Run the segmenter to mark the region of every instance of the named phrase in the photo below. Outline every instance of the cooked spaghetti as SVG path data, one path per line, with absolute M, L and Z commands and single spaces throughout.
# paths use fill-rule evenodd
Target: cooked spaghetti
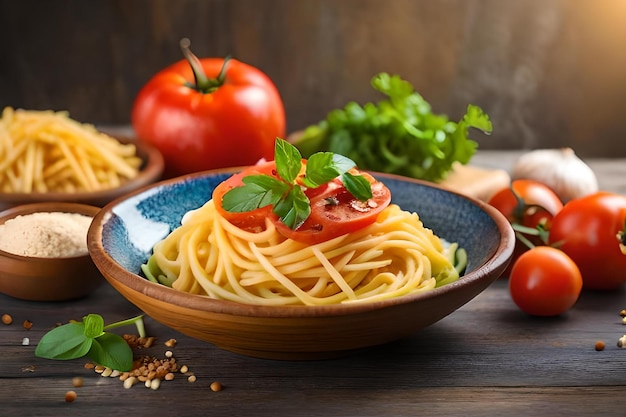
M 458 249 L 457 243 L 448 245 L 422 224 L 417 214 L 404 211 L 392 203 L 380 213 L 374 223 L 361 229 L 318 244 L 308 245 L 283 237 L 268 219 L 265 231 L 257 233 L 248 232 L 231 224 L 217 212 L 212 199 L 202 207 L 186 214 L 180 227 L 154 246 L 153 254 L 142 269 L 147 278 L 185 292 L 254 305 L 324 305 L 351 302 L 371 302 L 427 290 L 455 281 L 465 265 L 464 251 Z

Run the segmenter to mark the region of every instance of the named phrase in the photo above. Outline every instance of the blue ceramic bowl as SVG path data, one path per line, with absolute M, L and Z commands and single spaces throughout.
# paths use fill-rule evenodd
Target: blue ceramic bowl
M 467 271 L 458 281 L 427 292 L 377 302 L 308 307 L 298 306 L 250 306 L 181 292 L 149 281 L 139 275 L 141 266 L 150 256 L 152 246 L 179 225 L 184 213 L 202 205 L 209 199 L 215 186 L 237 170 L 221 170 L 193 174 L 157 183 L 109 203 L 96 215 L 88 234 L 88 245 L 92 259 L 109 283 L 125 297 L 154 319 L 182 333 L 214 344 L 224 349 L 256 357 L 279 359 L 314 359 L 338 356 L 358 349 L 381 344 L 404 337 L 447 316 L 476 296 L 501 275 L 510 261 L 515 241 L 514 234 L 507 220 L 496 210 L 484 203 L 421 181 L 385 174 L 374 174 L 391 189 L 393 201 L 404 209 L 417 212 L 425 225 L 447 241 L 456 242 L 468 252 Z

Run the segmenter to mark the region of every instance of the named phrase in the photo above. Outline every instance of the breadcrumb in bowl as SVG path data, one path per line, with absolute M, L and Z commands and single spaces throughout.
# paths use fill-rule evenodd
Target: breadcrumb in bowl
M 100 211 L 99 207 L 84 204 L 61 202 L 48 202 L 22 205 L 10 208 L 0 213 L 0 288 L 0 292 L 16 298 L 32 301 L 57 301 L 68 300 L 85 297 L 105 281 L 91 259 L 86 247 L 87 230 L 94 216 Z M 19 233 L 11 227 L 12 223 L 22 229 Z M 50 226 L 47 230 L 42 229 L 42 222 L 46 222 Z

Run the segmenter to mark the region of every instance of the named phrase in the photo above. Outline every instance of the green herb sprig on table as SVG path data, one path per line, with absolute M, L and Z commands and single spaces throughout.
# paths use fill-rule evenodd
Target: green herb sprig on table
M 71 322 L 52 329 L 42 337 L 35 350 L 36 356 L 48 359 L 66 360 L 82 358 L 86 356 L 98 364 L 119 371 L 128 371 L 132 369 L 133 361 L 133 354 L 130 347 L 123 337 L 114 333 L 109 333 L 105 331 L 115 328 L 135 324 L 141 337 L 145 337 L 145 332 L 142 315 L 129 319 L 105 325 L 102 316 L 95 314 L 89 314 L 80 322 Z
M 309 216 L 311 211 L 310 202 L 303 189 L 297 181 L 301 181 L 303 186 L 310 188 L 316 188 L 333 180 L 340 176 L 345 187 L 355 198 L 365 201 L 372 197 L 371 186 L 367 179 L 360 175 L 353 175 L 348 171 L 356 166 L 355 162 L 341 155 L 329 152 L 318 152 L 309 156 L 303 177 L 299 177 L 303 165 L 302 156 L 298 149 L 283 139 L 277 138 L 275 145 L 275 160 L 278 178 L 267 175 L 251 175 L 243 177 L 243 185 L 230 190 L 223 195 L 222 205 L 225 210 L 232 212 L 246 212 L 270 205 L 273 207 L 273 212 L 280 218 L 283 223 L 295 231 Z
M 436 182 L 445 178 L 456 162 L 467 165 L 477 148 L 477 143 L 468 137 L 469 128 L 476 128 L 487 134 L 492 133 L 492 124 L 488 116 L 480 107 L 470 104 L 459 122 L 450 121 L 447 116 L 434 114 L 429 103 L 415 91 L 412 85 L 398 76 L 381 73 L 372 78 L 371 84 L 374 89 L 384 94 L 388 98 L 377 103 L 368 103 L 362 106 L 355 102 L 348 103 L 344 108 L 331 111 L 325 120 L 306 128 L 300 137 L 295 138 L 293 142 L 305 158 L 314 152 L 328 151 L 344 155 L 354 161 L 360 169 L 397 174 Z

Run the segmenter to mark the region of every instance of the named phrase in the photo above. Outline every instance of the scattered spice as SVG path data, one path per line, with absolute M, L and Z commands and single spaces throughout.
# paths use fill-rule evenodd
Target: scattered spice
M 10 253 L 23 256 L 52 258 L 84 255 L 88 253 L 86 236 L 93 217 L 76 213 L 52 212 L 37 212 L 25 215 L 19 215 L 12 219 L 7 220 L 4 224 L 0 225 L 0 249 Z
M 605 349 L 605 342 L 600 340 L 595 343 L 595 350 L 597 351 L 601 351 Z
M 24 337 L 22 340 L 22 346 L 28 346 L 30 343 L 30 339 L 28 337 Z
M 3 324 L 8 325 L 12 324 L 13 320 L 12 316 L 9 314 L 6 313 L 2 315 L 1 319 Z
M 620 337 L 617 342 L 617 346 L 620 348 L 622 348 L 626 347 L 626 335 L 624 335 Z
M 168 347 L 172 347 L 176 346 L 177 342 L 177 340 L 172 338 L 170 339 L 169 339 L 163 344 Z
M 77 394 L 75 391 L 71 390 L 69 391 L 67 391 L 65 395 L 65 401 L 69 403 L 70 403 L 76 400 L 77 396 Z
M 32 321 L 28 320 L 24 320 L 23 325 L 23 327 L 27 330 L 31 329 L 33 325 Z
M 218 381 L 216 381 L 211 383 L 210 388 L 213 392 L 218 392 L 222 390 L 222 384 Z
M 82 387 L 84 382 L 84 381 L 82 377 L 74 377 L 72 380 L 72 385 L 75 387 Z
M 621 317 L 626 317 L 626 309 L 622 309 L 624 310 L 621 310 L 619 314 L 620 314 Z

